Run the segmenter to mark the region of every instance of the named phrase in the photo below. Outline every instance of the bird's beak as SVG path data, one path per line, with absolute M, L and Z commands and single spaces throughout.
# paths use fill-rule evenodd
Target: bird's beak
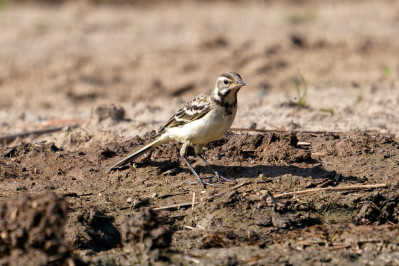
M 245 86 L 247 84 L 242 81 L 240 81 L 236 83 L 241 86 Z

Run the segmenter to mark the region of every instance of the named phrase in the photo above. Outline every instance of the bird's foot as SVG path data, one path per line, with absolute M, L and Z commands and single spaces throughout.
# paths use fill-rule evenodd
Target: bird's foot
M 236 180 L 232 178 L 227 178 L 221 175 L 217 172 L 215 170 L 215 175 L 217 179 L 218 182 L 223 183 L 224 181 L 231 182 L 236 182 Z
M 219 186 L 214 183 L 215 182 L 205 181 L 200 178 L 201 179 L 197 179 L 197 181 L 189 181 L 187 182 L 191 185 L 194 185 L 200 183 L 204 189 L 205 187 L 206 189 L 206 185 L 208 185 L 212 187 L 217 187 Z

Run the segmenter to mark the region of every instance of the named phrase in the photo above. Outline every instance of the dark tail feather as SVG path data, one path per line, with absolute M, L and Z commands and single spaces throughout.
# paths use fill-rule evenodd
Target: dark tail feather
M 115 170 L 123 166 L 132 161 L 144 153 L 162 144 L 162 143 L 159 138 L 147 144 L 135 151 L 130 154 L 126 157 L 115 164 L 108 170 L 110 171 Z

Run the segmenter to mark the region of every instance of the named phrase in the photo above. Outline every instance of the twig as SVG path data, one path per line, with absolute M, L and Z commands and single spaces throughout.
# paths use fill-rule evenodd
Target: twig
M 348 244 L 340 243 L 338 244 L 333 244 L 333 246 L 329 246 L 328 249 L 329 250 L 334 250 L 345 249 L 351 247 L 351 244 Z
M 184 255 L 183 258 L 197 264 L 200 264 L 201 262 L 201 261 L 195 258 L 191 257 L 187 255 Z
M 264 150 L 265 152 L 267 150 L 271 142 L 272 138 L 271 136 L 269 139 L 268 137 L 268 140 L 265 145 Z
M 233 187 L 232 190 L 235 190 L 241 187 L 250 183 L 251 182 L 246 181 L 248 182 L 244 182 Z
M 196 199 L 196 195 L 194 191 L 193 190 L 192 204 L 192 209 L 194 209 Z
M 4 143 L 5 144 L 9 143 L 14 140 L 18 138 L 24 138 L 33 135 L 41 135 L 55 132 L 63 130 L 66 127 L 64 126 L 60 127 L 58 127 L 40 130 L 30 131 L 14 134 L 0 137 L 0 143 Z M 72 125 L 71 128 L 75 128 L 79 127 L 79 125 Z
M 184 227 L 191 230 L 205 230 L 205 227 L 201 226 L 202 225 L 197 225 L 197 227 L 194 227 L 185 225 Z
M 184 207 L 188 207 L 192 206 L 193 203 L 192 202 L 188 202 L 188 203 L 175 204 L 173 205 L 165 206 L 152 209 L 155 211 L 162 210 L 163 210 L 179 208 Z M 196 202 L 196 204 L 198 203 L 200 202 Z
M 388 188 L 387 184 L 376 184 L 372 185 L 357 185 L 351 186 L 335 187 L 331 187 L 319 188 L 290 192 L 274 195 L 274 198 L 279 198 L 300 194 L 304 194 L 313 192 L 326 191 L 333 191 L 352 190 L 370 189 L 383 188 Z
M 326 241 L 324 240 L 317 240 L 313 241 L 307 241 L 299 242 L 296 244 L 306 246 L 319 245 L 323 244 L 324 246 L 326 245 Z
M 46 120 L 38 123 L 26 125 L 27 124 L 23 124 L 17 125 L 17 127 L 24 128 L 40 128 L 52 126 L 58 126 L 62 125 L 66 126 L 71 125 L 79 125 L 83 123 L 84 121 L 83 119 L 77 118 L 73 118 L 71 119 L 62 119 Z
M 382 208 L 380 208 L 376 205 L 377 204 L 372 201 L 368 201 L 370 200 L 366 201 L 367 202 L 371 203 L 382 215 L 383 213 L 384 212 L 380 209 Z M 391 224 L 391 225 L 395 225 L 396 224 L 387 219 L 387 222 Z
M 384 240 L 376 238 L 374 239 L 368 239 L 360 240 L 356 241 L 357 244 L 372 243 L 380 243 Z
M 297 146 L 310 146 L 311 144 L 312 143 L 299 141 L 297 142 Z
M 191 230 L 195 230 L 197 228 L 194 227 L 185 225 L 184 227 Z

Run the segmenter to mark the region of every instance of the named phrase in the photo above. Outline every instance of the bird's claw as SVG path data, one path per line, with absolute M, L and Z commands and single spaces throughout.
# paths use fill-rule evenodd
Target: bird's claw
M 236 182 L 236 180 L 232 178 L 227 178 L 221 175 L 217 172 L 215 172 L 215 175 L 217 179 L 220 183 L 223 183 L 224 181 L 231 182 Z

